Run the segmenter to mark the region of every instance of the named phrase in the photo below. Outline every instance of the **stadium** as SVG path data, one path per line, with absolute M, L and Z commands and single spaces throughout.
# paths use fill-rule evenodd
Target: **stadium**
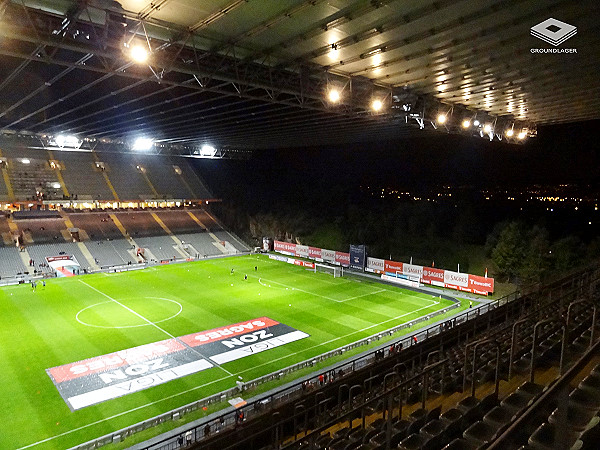
M 600 117 L 597 38 L 598 7 L 593 1 L 549 1 L 252 0 L 0 0 L 0 399 L 0 449 L 364 449 L 595 449 L 600 441 L 600 349 L 597 311 L 600 297 L 599 164 L 594 136 Z

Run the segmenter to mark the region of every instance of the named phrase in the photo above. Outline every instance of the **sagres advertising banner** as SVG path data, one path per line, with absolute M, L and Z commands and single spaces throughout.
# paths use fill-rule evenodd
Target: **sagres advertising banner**
M 65 401 L 72 410 L 76 410 L 158 385 L 220 365 L 305 338 L 310 335 L 266 317 L 263 317 L 231 325 L 123 350 L 48 369 L 47 372 Z

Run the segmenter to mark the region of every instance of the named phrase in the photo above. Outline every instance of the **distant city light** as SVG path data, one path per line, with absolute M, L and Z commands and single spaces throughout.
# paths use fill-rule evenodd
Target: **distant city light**
M 341 97 L 340 94 L 340 93 L 337 89 L 333 89 L 329 91 L 328 97 L 330 102 L 335 103 L 339 101 Z
M 140 45 L 136 45 L 132 47 L 130 51 L 130 55 L 133 61 L 139 63 L 145 63 L 147 60 L 149 55 L 148 50 L 144 47 Z
M 134 142 L 132 148 L 132 150 L 137 151 L 147 151 L 151 149 L 154 144 L 154 143 L 153 139 L 147 138 L 137 138 Z

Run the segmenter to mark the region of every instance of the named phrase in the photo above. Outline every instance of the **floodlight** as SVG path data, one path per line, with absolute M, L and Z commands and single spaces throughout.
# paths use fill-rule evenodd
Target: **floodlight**
M 216 150 L 213 146 L 209 145 L 203 145 L 201 148 L 200 152 L 202 156 L 214 156 L 216 152 Z
M 134 62 L 140 63 L 144 63 L 147 61 L 149 54 L 148 50 L 144 47 L 140 45 L 136 45 L 131 48 L 130 52 L 130 56 Z
M 443 124 L 445 123 L 447 119 L 446 115 L 442 114 L 439 114 L 437 117 L 437 122 L 441 124 Z
M 137 151 L 147 151 L 151 149 L 154 144 L 154 143 L 153 139 L 147 138 L 137 138 L 134 142 L 132 146 L 132 150 Z
M 24 164 L 30 164 L 30 160 L 26 158 L 22 158 L 24 159 L 21 159 L 21 162 Z
M 480 123 L 477 119 L 475 121 L 474 119 L 473 125 L 477 127 L 481 124 Z
M 524 131 L 519 132 L 518 137 L 517 135 L 518 139 L 522 140 L 526 138 L 527 134 L 527 132 L 523 130 Z
M 60 147 L 69 147 L 76 148 L 80 146 L 81 145 L 81 141 L 75 136 L 71 135 L 58 135 L 55 139 L 55 143 Z
M 330 102 L 335 103 L 339 101 L 341 97 L 340 94 L 340 93 L 337 89 L 333 89 L 329 91 L 328 97 Z
M 61 188 L 61 184 L 59 182 L 55 182 L 51 184 L 52 188 L 57 189 Z
M 329 54 L 329 58 L 334 59 L 336 59 L 338 54 L 338 44 L 336 43 L 332 43 L 331 46 Z
M 490 124 L 486 124 L 483 129 L 485 133 L 490 133 L 492 130 L 492 126 Z
M 383 104 L 381 100 L 377 99 L 372 102 L 371 106 L 374 111 L 379 111 L 383 108 Z
M 469 128 L 471 124 L 470 121 L 471 120 L 466 119 L 464 121 L 463 119 L 462 126 L 464 128 Z
M 507 129 L 505 134 L 506 134 L 507 137 L 512 137 L 514 133 L 514 132 L 512 128 L 508 128 L 510 129 Z

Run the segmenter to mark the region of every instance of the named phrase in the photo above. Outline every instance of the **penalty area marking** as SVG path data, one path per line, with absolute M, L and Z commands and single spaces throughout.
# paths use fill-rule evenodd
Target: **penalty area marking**
M 127 410 L 122 412 L 70 430 L 22 447 L 16 450 L 22 450 L 36 446 L 73 433 L 128 414 L 183 395 L 230 378 L 231 377 L 227 376 L 211 381 L 151 402 Z M 372 328 L 406 316 L 427 308 L 431 308 L 431 306 L 427 306 L 418 309 L 387 320 L 381 322 L 333 339 L 303 349 L 275 359 L 270 360 L 267 362 L 256 365 L 236 373 L 237 376 L 255 369 L 296 355 L 301 353 L 350 336 L 357 333 L 365 331 Z
M 111 326 L 107 326 L 91 324 L 84 321 L 79 318 L 80 314 L 87 310 L 100 305 L 114 303 L 110 300 L 103 302 L 97 303 L 86 307 L 80 310 L 76 315 L 76 320 L 83 325 L 91 327 L 107 329 L 119 329 L 134 328 L 146 326 L 150 326 L 154 324 L 161 323 L 174 318 L 178 316 L 182 311 L 182 305 L 178 302 L 174 300 L 165 298 L 153 297 L 142 297 L 145 299 L 154 299 L 161 300 L 177 304 L 179 307 L 179 311 L 167 318 L 152 322 L 135 325 Z

